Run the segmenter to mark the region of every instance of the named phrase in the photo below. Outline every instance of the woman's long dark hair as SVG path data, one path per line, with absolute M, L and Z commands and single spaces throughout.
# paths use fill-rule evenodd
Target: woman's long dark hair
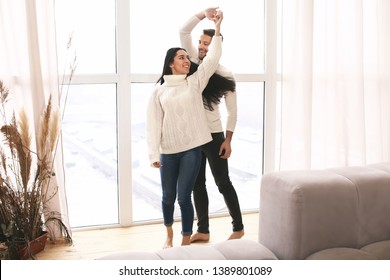
M 170 64 L 173 63 L 175 55 L 180 50 L 182 50 L 187 51 L 183 48 L 177 47 L 175 47 L 167 50 L 166 55 L 164 62 L 163 69 L 161 76 L 159 78 L 156 83 L 164 84 L 164 80 L 163 76 L 166 75 L 171 75 L 172 73 L 172 69 L 170 68 Z
M 230 91 L 234 92 L 236 88 L 236 84 L 234 80 L 215 73 L 210 77 L 208 84 L 202 93 L 204 106 L 209 110 L 214 111 L 213 104 L 219 104 L 222 98 L 226 93 Z M 197 71 L 199 65 L 191 61 L 190 71 L 188 75 L 190 75 Z
M 206 87 L 202 93 L 204 106 L 211 111 L 215 110 L 212 105 L 215 104 L 219 104 L 221 99 L 227 92 L 231 91 L 235 91 L 236 85 L 234 80 L 222 76 L 218 74 L 214 73 L 210 78 L 208 83 Z M 173 61 L 177 51 L 182 50 L 187 51 L 183 48 L 175 47 L 176 48 L 171 48 L 167 51 L 165 59 L 162 73 L 160 77 L 157 81 L 157 83 L 163 84 L 164 80 L 163 76 L 166 75 L 172 74 L 172 70 L 169 66 Z M 198 70 L 199 65 L 191 61 L 190 70 L 188 76 L 189 76 Z

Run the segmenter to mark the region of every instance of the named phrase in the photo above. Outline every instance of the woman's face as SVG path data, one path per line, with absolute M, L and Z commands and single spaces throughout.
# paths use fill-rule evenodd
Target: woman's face
M 174 62 L 170 64 L 171 71 L 172 69 L 172 74 L 188 74 L 190 69 L 190 65 L 191 63 L 188 57 L 188 55 L 184 50 L 180 50 L 178 51 L 177 51 L 173 61 Z

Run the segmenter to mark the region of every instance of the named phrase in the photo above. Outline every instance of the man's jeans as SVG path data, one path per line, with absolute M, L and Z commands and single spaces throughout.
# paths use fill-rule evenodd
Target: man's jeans
M 225 202 L 232 219 L 233 231 L 240 231 L 244 228 L 242 218 L 238 197 L 234 187 L 229 177 L 228 160 L 220 158 L 219 151 L 220 147 L 225 139 L 224 132 L 219 133 L 212 133 L 213 141 L 212 141 L 201 146 L 202 156 L 200 171 L 194 187 L 194 200 L 198 221 L 198 227 L 197 231 L 201 233 L 209 233 L 209 203 L 206 185 L 206 158 L 219 191 L 223 196 Z

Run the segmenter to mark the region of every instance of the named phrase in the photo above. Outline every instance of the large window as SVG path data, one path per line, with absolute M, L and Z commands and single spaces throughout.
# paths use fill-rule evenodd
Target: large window
M 71 86 L 67 95 L 66 111 L 64 112 L 62 137 L 64 145 L 64 153 L 66 173 L 66 186 L 70 219 L 73 227 L 118 223 L 118 195 L 117 172 L 117 147 L 116 118 L 116 86 L 112 84 L 87 84 Z
M 63 133 L 66 186 L 71 227 L 143 223 L 162 219 L 161 206 L 161 190 L 158 170 L 149 166 L 145 132 L 146 104 L 161 70 L 166 49 L 179 45 L 178 29 L 189 16 L 211 5 L 208 1 L 189 1 L 171 0 L 167 1 L 137 0 L 56 0 L 56 18 L 59 54 L 59 73 L 67 73 L 67 66 L 77 55 L 77 68 L 69 88 L 62 93 L 61 104 L 65 106 L 63 125 Z M 231 179 L 237 191 L 243 212 L 258 209 L 260 181 L 263 169 L 264 108 L 271 77 L 267 70 L 265 21 L 267 12 L 264 1 L 248 0 L 244 6 L 230 1 L 220 6 L 225 16 L 222 28 L 224 39 L 222 63 L 236 74 L 238 103 L 238 121 L 232 144 L 233 154 L 229 161 Z M 227 214 L 226 206 L 208 170 L 207 183 L 210 199 L 210 214 Z M 202 29 L 213 25 L 205 20 L 193 31 L 193 37 L 196 42 Z M 69 36 L 73 36 L 71 49 L 66 49 Z

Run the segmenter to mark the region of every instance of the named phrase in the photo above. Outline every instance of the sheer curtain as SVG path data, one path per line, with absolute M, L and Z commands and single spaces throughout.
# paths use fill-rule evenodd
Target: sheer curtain
M 41 115 L 47 104 L 50 94 L 52 98 L 53 106 L 58 106 L 58 99 L 59 93 L 55 33 L 53 0 L 0 0 L 0 78 L 10 91 L 10 102 L 16 114 L 24 107 L 31 121 L 32 138 L 36 137 L 34 130 L 38 127 Z M 54 167 L 56 176 L 50 187 L 59 187 L 57 194 L 50 202 L 51 210 L 61 213 L 65 224 L 69 227 L 66 202 L 62 158 L 62 145 L 60 141 L 57 149 Z
M 282 2 L 281 45 L 281 70 L 282 74 L 281 95 L 281 129 L 279 170 L 291 169 L 322 168 L 351 165 L 360 165 L 390 160 L 390 0 L 286 0 Z

